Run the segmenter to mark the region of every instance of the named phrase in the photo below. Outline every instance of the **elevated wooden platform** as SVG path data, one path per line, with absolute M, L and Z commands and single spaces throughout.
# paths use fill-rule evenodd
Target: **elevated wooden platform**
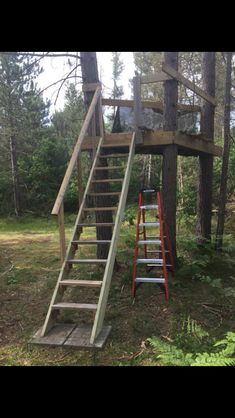
M 144 131 L 144 143 L 136 145 L 135 154 L 153 154 L 162 155 L 165 146 L 175 144 L 178 146 L 178 154 L 186 156 L 196 156 L 204 154 L 211 154 L 218 157 L 222 157 L 222 148 L 216 145 L 211 141 L 201 135 L 190 135 L 176 131 Z M 132 136 L 132 132 L 128 132 L 126 133 L 114 133 L 105 135 L 105 138 L 103 146 L 108 148 L 110 152 L 114 153 L 118 152 L 119 153 L 126 152 L 126 149 L 130 144 Z M 84 140 L 82 151 L 90 150 L 94 147 L 94 139 L 97 147 L 99 137 L 94 138 L 87 136 Z
M 75 324 L 56 324 L 53 328 L 49 330 L 46 336 L 42 337 L 40 336 L 42 327 L 38 330 L 29 342 L 29 344 L 34 344 L 47 346 L 62 347 L 60 346 L 66 347 L 90 349 L 94 348 L 97 349 L 102 349 L 106 341 L 111 330 L 111 326 L 104 326 L 102 330 L 96 340 L 94 344 L 90 344 L 90 338 L 92 327 L 86 326 L 78 326 Z

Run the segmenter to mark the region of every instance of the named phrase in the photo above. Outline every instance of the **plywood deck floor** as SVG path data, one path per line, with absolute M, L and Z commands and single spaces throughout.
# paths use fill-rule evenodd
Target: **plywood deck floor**
M 103 349 L 104 345 L 111 330 L 111 326 L 104 326 L 102 330 L 96 340 L 94 344 L 90 344 L 90 338 L 92 327 L 90 326 L 78 326 L 75 324 L 56 324 L 47 334 L 46 336 L 42 337 L 40 336 L 41 328 L 36 332 L 29 342 L 29 344 L 34 344 L 50 346 L 60 346 L 78 348 L 90 348 Z

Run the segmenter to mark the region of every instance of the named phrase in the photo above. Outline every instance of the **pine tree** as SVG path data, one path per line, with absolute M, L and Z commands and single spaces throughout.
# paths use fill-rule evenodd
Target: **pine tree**
M 34 81 L 38 74 L 42 71 L 35 59 L 16 54 L 1 54 L 0 56 L 0 122 L 1 130 L 0 145 L 2 152 L 6 157 L 4 169 L 8 175 L 4 177 L 6 182 L 11 176 L 13 203 L 15 215 L 19 217 L 22 211 L 22 189 L 21 184 L 20 161 L 21 157 L 31 151 L 31 144 L 36 145 L 36 141 L 41 134 L 43 126 L 46 121 L 47 111 L 49 104 L 45 105 L 39 95 Z

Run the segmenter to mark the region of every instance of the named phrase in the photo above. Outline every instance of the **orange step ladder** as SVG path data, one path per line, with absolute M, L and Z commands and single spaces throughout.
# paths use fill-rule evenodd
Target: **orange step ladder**
M 137 286 L 143 283 L 156 283 L 160 285 L 160 287 L 164 286 L 166 300 L 167 302 L 169 297 L 168 286 L 168 270 L 171 270 L 173 278 L 175 275 L 174 259 L 169 234 L 169 230 L 165 218 L 162 197 L 159 189 L 153 188 L 144 188 L 139 193 L 138 209 L 135 246 L 134 255 L 133 281 L 132 288 L 132 294 L 135 298 Z M 159 277 L 142 277 L 137 276 L 138 267 L 144 264 L 145 266 L 146 276 L 154 269 L 160 270 Z M 157 221 L 146 221 L 146 211 L 150 211 L 151 215 L 153 213 Z M 145 196 L 149 195 L 153 198 L 153 193 L 155 196 L 155 204 L 147 204 Z M 147 235 L 147 228 L 152 228 L 157 231 L 154 235 Z M 144 250 L 144 254 L 143 258 L 140 258 L 140 250 L 141 246 Z M 169 264 L 165 253 L 169 253 Z M 148 250 L 150 245 L 153 250 Z M 143 235 L 143 239 L 140 239 L 140 235 Z M 149 255 L 154 254 L 154 258 Z

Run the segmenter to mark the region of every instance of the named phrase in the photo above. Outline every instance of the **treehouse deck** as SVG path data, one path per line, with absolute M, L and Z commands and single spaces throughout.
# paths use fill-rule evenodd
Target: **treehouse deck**
M 174 144 L 178 146 L 178 154 L 185 156 L 197 156 L 205 154 L 210 154 L 214 156 L 221 157 L 222 155 L 222 148 L 216 145 L 211 141 L 202 135 L 191 135 L 183 133 L 179 131 L 143 131 L 143 144 L 136 144 L 135 151 L 136 154 L 151 154 L 162 155 L 165 146 Z M 108 148 L 111 153 L 125 153 L 130 144 L 133 132 L 124 132 L 120 133 L 105 134 L 104 141 L 103 146 Z M 91 150 L 95 147 L 96 149 L 100 137 L 92 137 L 86 136 L 83 143 L 82 151 L 87 151 Z

